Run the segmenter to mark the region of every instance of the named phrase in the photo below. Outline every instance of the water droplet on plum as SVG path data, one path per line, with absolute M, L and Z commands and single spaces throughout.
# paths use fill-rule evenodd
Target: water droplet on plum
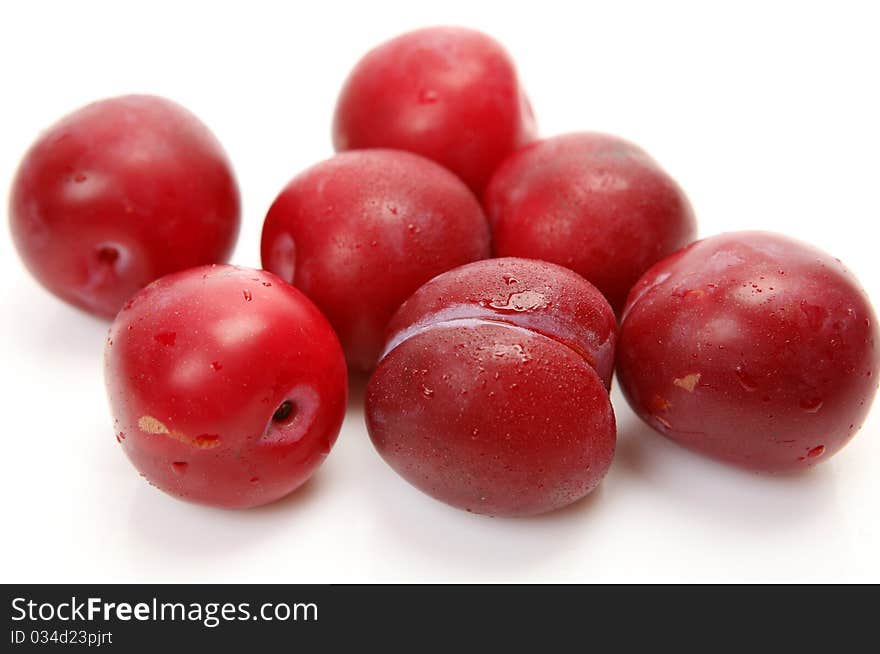
M 815 458 L 821 456 L 825 451 L 825 445 L 819 445 L 809 450 L 807 454 L 808 458 Z
M 436 91 L 429 89 L 423 89 L 419 91 L 418 100 L 420 104 L 432 104 L 438 102 L 438 95 Z
M 176 332 L 166 331 L 168 332 L 161 332 L 157 333 L 154 337 L 157 342 L 164 346 L 174 346 L 176 341 Z
M 746 372 L 743 366 L 739 365 L 735 368 L 735 372 L 740 384 L 746 391 L 753 392 L 758 389 L 758 384 L 754 378 Z
M 808 413 L 817 413 L 822 407 L 824 403 L 822 399 L 816 398 L 806 398 L 801 400 L 800 405 L 801 409 Z

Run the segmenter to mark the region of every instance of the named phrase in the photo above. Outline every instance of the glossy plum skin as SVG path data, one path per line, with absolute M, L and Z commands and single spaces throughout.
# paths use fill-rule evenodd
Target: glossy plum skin
M 432 497 L 467 511 L 497 516 L 524 516 L 554 510 L 582 498 L 597 486 L 608 470 L 615 450 L 616 427 L 607 389 L 617 329 L 612 309 L 596 289 L 569 270 L 548 263 L 518 259 L 494 259 L 466 265 L 434 278 L 404 303 L 389 326 L 388 349 L 368 382 L 365 412 L 368 432 L 379 454 L 404 479 Z M 600 376 L 593 364 L 604 368 Z
M 111 326 L 105 350 L 105 380 L 113 415 L 116 438 L 133 464 L 149 482 L 172 496 L 194 502 L 228 508 L 248 508 L 277 500 L 303 484 L 329 453 L 341 427 L 347 398 L 346 368 L 340 345 L 328 322 L 306 296 L 271 273 L 226 265 L 210 265 L 159 278 L 128 301 Z
M 650 266 L 696 238 L 696 222 L 688 200 L 678 185 L 640 148 L 620 138 L 599 133 L 571 133 L 533 143 L 508 157 L 494 174 L 484 194 L 484 204 L 492 229 L 495 255 L 526 257 L 547 260 L 570 268 L 596 285 L 618 313 L 622 308 L 629 289 Z
M 194 266 L 225 261 L 234 246 L 239 228 L 240 201 L 237 186 L 225 152 L 207 127 L 186 109 L 168 100 L 156 96 L 129 95 L 94 102 L 66 116 L 43 133 L 23 158 L 13 184 L 10 203 L 10 225 L 14 242 L 27 268 L 42 285 L 65 301 L 101 317 L 112 319 L 126 300 L 138 290 L 160 276 Z
M 876 392 L 878 377 L 877 322 L 871 304 L 855 278 L 836 259 L 811 246 L 781 235 L 764 232 L 738 232 L 719 235 L 697 242 L 653 266 L 633 288 L 624 313 L 618 352 L 618 378 L 629 404 L 652 427 L 676 442 L 699 452 L 755 471 L 786 472 L 805 468 L 828 459 L 850 441 L 863 422 Z
M 447 167 L 464 180 L 476 193 L 480 193 L 497 165 L 510 153 L 536 138 L 536 126 L 530 105 L 520 85 L 513 62 L 501 45 L 486 35 L 473 30 L 455 27 L 433 27 L 406 33 L 378 46 L 362 58 L 347 78 L 337 102 L 333 125 L 333 142 L 337 151 L 378 147 L 406 150 L 423 155 Z
M 391 350 L 414 333 L 449 322 L 462 320 L 502 322 L 544 335 L 577 351 L 596 371 L 609 389 L 613 372 L 617 329 L 615 315 L 600 292 L 576 273 L 557 265 L 539 261 L 508 258 L 462 266 L 437 277 L 427 283 L 402 305 L 388 325 L 386 351 Z
M 364 150 L 339 154 L 312 167 L 293 179 L 275 200 L 268 213 L 262 230 L 262 266 L 297 286 L 318 305 L 338 333 L 351 369 L 366 371 L 374 366 L 382 346 L 385 327 L 398 306 L 424 282 L 453 267 L 490 256 L 488 224 L 477 199 L 459 179 L 438 164 L 407 152 L 387 150 Z

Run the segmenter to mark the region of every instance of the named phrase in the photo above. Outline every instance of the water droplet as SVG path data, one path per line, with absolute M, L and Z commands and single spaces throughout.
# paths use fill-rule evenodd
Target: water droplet
M 810 450 L 806 455 L 810 458 L 815 458 L 820 456 L 824 454 L 825 450 L 825 445 L 818 445 Z
M 116 434 L 116 439 L 118 443 L 121 443 L 124 439 L 125 441 L 125 434 L 121 431 Z
M 822 407 L 824 403 L 822 399 L 818 398 L 805 398 L 801 400 L 800 404 L 800 408 L 809 413 L 817 413 Z
M 176 461 L 171 464 L 172 469 L 176 474 L 181 475 L 186 472 L 188 467 L 188 462 Z
M 518 283 L 518 281 L 516 278 L 509 274 L 504 274 L 502 278 L 504 282 L 508 285 L 512 285 Z
M 548 305 L 548 300 L 544 295 L 538 292 L 530 290 L 527 290 L 509 295 L 503 302 L 498 300 L 484 300 L 480 302 L 481 306 L 487 306 L 499 311 L 506 312 L 524 312 L 544 308 Z
M 423 396 L 427 398 L 431 398 L 434 394 L 434 390 L 425 386 L 422 387 L 422 392 Z
M 73 177 L 73 181 L 76 183 L 82 183 L 82 182 L 86 181 L 87 177 L 86 175 L 82 173 L 78 173 Z
M 701 298 L 705 295 L 705 291 L 701 289 L 686 289 L 676 288 L 672 293 L 673 296 L 682 299 L 697 300 Z
M 217 371 L 221 370 L 223 366 L 222 365 L 219 361 L 213 361 L 211 364 L 211 368 L 215 371 Z
M 259 478 L 255 476 L 250 478 L 250 483 L 255 484 L 259 482 Z
M 758 385 L 754 378 L 746 372 L 743 367 L 743 366 L 739 365 L 735 368 L 735 372 L 740 384 L 746 391 L 753 392 L 757 389 Z
M 423 89 L 419 91 L 418 98 L 419 103 L 424 104 L 432 104 L 438 101 L 438 95 L 436 91 L 429 89 Z
M 176 341 L 176 332 L 159 332 L 154 336 L 155 340 L 164 346 L 174 346 Z
M 265 282 L 265 281 L 261 284 L 265 287 L 270 287 L 272 286 L 271 282 Z
M 244 290 L 243 291 L 243 295 L 244 299 L 248 302 L 252 301 L 252 295 L 250 291 L 246 289 Z

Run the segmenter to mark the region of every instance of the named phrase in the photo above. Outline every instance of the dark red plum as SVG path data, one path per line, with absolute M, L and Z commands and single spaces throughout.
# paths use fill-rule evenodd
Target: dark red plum
M 497 170 L 485 192 L 484 203 L 492 228 L 495 256 L 515 256 L 547 260 L 570 268 L 590 281 L 604 294 L 616 311 L 620 311 L 630 288 L 651 265 L 692 241 L 696 236 L 696 224 L 689 202 L 676 182 L 642 149 L 620 138 L 596 133 L 571 133 L 534 143 L 511 155 Z
M 477 193 L 481 192 L 495 168 L 509 154 L 536 137 L 536 128 L 531 108 L 521 87 L 512 61 L 501 45 L 486 35 L 470 29 L 454 27 L 433 27 L 406 33 L 380 45 L 365 55 L 350 73 L 339 96 L 333 122 L 333 141 L 337 151 L 368 148 L 391 148 L 412 151 L 440 163 L 458 175 Z
M 298 287 L 311 298 L 326 315 L 339 336 L 350 366 L 357 370 L 371 370 L 381 350 L 385 327 L 396 309 L 414 290 L 433 277 L 459 265 L 490 256 L 488 224 L 477 199 L 459 179 L 442 167 L 422 157 L 407 152 L 387 150 L 365 150 L 340 154 L 312 167 L 294 178 L 274 201 L 265 220 L 262 236 L 262 266 Z
M 71 113 L 44 132 L 26 154 L 14 179 L 10 203 L 10 224 L 14 242 L 27 268 L 42 285 L 65 301 L 103 318 L 112 318 L 131 295 L 158 277 L 194 266 L 225 261 L 233 249 L 239 229 L 240 204 L 237 186 L 226 153 L 207 127 L 186 109 L 162 97 L 131 95 L 99 101 Z
M 289 493 L 305 482 L 330 452 L 343 421 L 347 392 L 346 368 L 340 345 L 328 322 L 306 296 L 271 273 L 224 265 L 195 268 L 161 278 L 130 299 L 112 324 L 105 351 L 105 376 L 117 438 L 129 459 L 145 478 L 160 489 L 180 499 L 227 508 L 244 508 L 268 503 Z
M 777 472 L 798 470 L 829 459 L 850 441 L 865 419 L 878 385 L 877 323 L 871 304 L 855 278 L 838 260 L 813 247 L 784 236 L 763 232 L 737 232 L 710 237 L 679 251 L 651 268 L 632 290 L 624 313 L 618 352 L 618 378 L 630 405 L 650 426 L 671 439 L 701 453 L 754 470 Z
M 366 424 L 377 452 L 406 480 L 434 498 L 468 511 L 499 516 L 522 516 L 553 510 L 574 502 L 592 491 L 605 475 L 613 457 L 616 436 L 614 416 L 607 391 L 617 330 L 611 306 L 591 284 L 571 271 L 549 263 L 509 258 L 483 261 L 453 269 L 424 285 L 401 307 L 389 326 L 387 350 L 367 385 Z

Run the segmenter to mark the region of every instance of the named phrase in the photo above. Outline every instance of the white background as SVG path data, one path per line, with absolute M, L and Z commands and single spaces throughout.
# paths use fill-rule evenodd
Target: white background
M 879 22 L 869 3 L 760 3 L 596 2 L 386 2 L 96 3 L 80 0 L 65 3 L 5 2 L 0 12 L 0 186 L 6 194 L 17 161 L 41 129 L 85 102 L 125 92 L 151 92 L 174 98 L 198 114 L 224 143 L 236 169 L 244 201 L 243 227 L 234 262 L 258 267 L 261 220 L 278 190 L 299 170 L 331 154 L 329 130 L 336 94 L 349 68 L 369 47 L 406 29 L 440 23 L 462 24 L 486 30 L 504 43 L 516 60 L 544 135 L 589 128 L 617 133 L 643 145 L 682 183 L 698 213 L 701 235 L 742 228 L 778 229 L 815 243 L 839 257 L 855 272 L 870 295 L 880 302 L 876 225 L 880 216 Z M 448 581 L 880 581 L 880 410 L 875 410 L 851 445 L 827 464 L 799 476 L 769 477 L 734 470 L 687 453 L 641 426 L 615 390 L 620 445 L 612 470 L 594 496 L 558 513 L 526 520 L 492 519 L 456 511 L 418 493 L 395 475 L 373 452 L 362 423 L 362 382 L 354 381 L 349 415 L 332 456 L 306 486 L 285 500 L 261 509 L 233 512 L 188 505 L 164 496 L 141 480 L 115 443 L 103 388 L 101 360 L 106 324 L 61 304 L 26 276 L 5 229 L 0 236 L 0 437 L 2 441 L 0 569 L 3 581 L 258 581 L 273 582 Z

